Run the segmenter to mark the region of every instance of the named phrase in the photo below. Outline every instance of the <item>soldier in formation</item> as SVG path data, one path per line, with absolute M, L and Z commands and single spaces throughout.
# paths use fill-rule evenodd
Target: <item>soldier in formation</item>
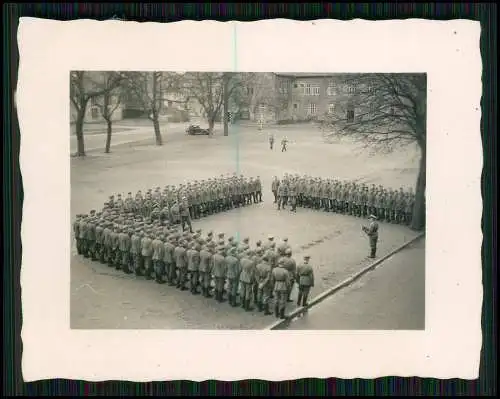
M 226 293 L 229 304 L 233 307 L 239 306 L 246 311 L 257 309 L 267 315 L 271 314 L 272 301 L 274 300 L 275 316 L 284 318 L 286 305 L 291 299 L 294 283 L 298 283 L 299 296 L 303 297 L 305 284 L 301 267 L 297 267 L 292 255 L 291 247 L 286 237 L 276 243 L 274 236 L 269 236 L 264 244 L 259 240 L 252 246 L 249 238 L 245 237 L 239 242 L 232 236 L 226 237 L 223 232 L 216 235 L 210 230 L 205 236 L 200 229 L 193 232 L 181 229 L 167 220 L 154 219 L 138 215 L 131 211 L 109 207 L 101 212 L 92 211 L 89 215 L 77 215 L 73 225 L 77 250 L 79 254 L 129 274 L 134 273 L 161 284 L 167 284 L 183 291 L 189 290 L 193 295 L 201 294 L 206 298 L 214 297 L 217 301 L 222 303 Z
M 401 187 L 397 190 L 389 189 L 372 184 L 369 188 L 367 184 L 351 181 L 341 181 L 337 179 L 328 179 L 306 176 L 284 174 L 283 178 L 274 177 L 271 187 L 278 209 L 284 209 L 287 204 L 291 204 L 291 211 L 296 211 L 296 206 L 350 215 L 362 218 L 368 218 L 370 214 L 376 216 L 378 220 L 390 223 L 411 225 L 415 196 L 412 189 L 406 190 Z
M 168 221 L 172 224 L 179 224 L 184 225 L 184 229 L 192 232 L 192 225 L 191 221 L 206 216 L 255 203 L 262 202 L 262 183 L 260 177 L 249 177 L 233 175 L 222 175 L 216 178 L 185 183 L 177 186 L 167 185 L 163 190 L 159 187 L 147 190 L 144 195 L 140 189 L 134 196 L 130 191 L 124 201 L 121 194 L 110 196 L 103 208 L 107 211 L 116 210 L 133 213 L 153 220 Z

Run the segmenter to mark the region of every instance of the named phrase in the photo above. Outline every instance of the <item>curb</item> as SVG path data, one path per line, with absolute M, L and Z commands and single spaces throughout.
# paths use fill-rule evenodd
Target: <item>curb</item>
M 304 307 L 299 307 L 290 313 L 286 315 L 285 319 L 278 320 L 264 328 L 264 330 L 276 330 L 291 322 L 291 320 L 305 312 L 310 308 L 316 305 L 328 297 L 334 294 L 338 291 L 348 286 L 368 272 L 372 270 L 386 260 L 421 238 L 426 234 L 420 232 L 417 236 L 403 244 L 386 255 L 372 263 L 358 272 L 348 278 L 337 285 L 324 291 L 310 301 L 308 305 Z

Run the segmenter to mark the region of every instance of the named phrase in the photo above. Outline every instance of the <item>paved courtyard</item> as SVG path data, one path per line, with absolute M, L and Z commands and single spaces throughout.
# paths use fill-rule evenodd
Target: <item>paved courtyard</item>
M 273 175 L 281 176 L 284 172 L 305 173 L 316 176 L 358 180 L 362 182 L 380 184 L 390 187 L 413 186 L 416 177 L 419 155 L 415 147 L 383 155 L 373 154 L 350 142 L 326 144 L 319 129 L 308 125 L 267 127 L 263 132 L 251 126 L 233 126 L 229 137 L 222 137 L 219 132 L 212 138 L 204 136 L 187 137 L 179 126 L 165 133 L 163 147 L 155 147 L 152 128 L 127 126 L 127 131 L 115 135 L 132 135 L 134 141 L 124 142 L 116 141 L 111 154 L 104 154 L 98 145 L 89 151 L 86 159 L 71 158 L 71 217 L 101 206 L 109 194 L 140 190 L 235 172 L 249 176 L 260 176 L 264 186 L 263 203 L 193 221 L 196 227 L 238 237 L 249 236 L 252 242 L 272 234 L 279 238 L 287 236 L 298 262 L 307 251 L 315 268 L 316 282 L 312 296 L 341 281 L 367 264 L 368 242 L 360 227 L 367 221 L 352 217 L 302 209 L 293 214 L 288 211 L 277 211 L 272 202 L 270 185 Z M 74 245 L 71 260 L 71 328 L 134 328 L 261 329 L 276 320 L 271 316 L 249 312 L 184 292 L 140 278 L 128 276 L 102 265 L 77 256 Z M 379 257 L 389 252 L 417 234 L 406 227 L 382 224 L 380 229 Z M 282 154 L 278 148 L 270 152 L 266 135 L 271 132 L 275 134 L 277 141 L 285 134 L 290 141 L 288 151 Z

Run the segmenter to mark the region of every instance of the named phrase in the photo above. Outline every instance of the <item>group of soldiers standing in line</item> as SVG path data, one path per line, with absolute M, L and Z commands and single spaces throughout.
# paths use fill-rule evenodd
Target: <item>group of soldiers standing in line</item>
M 254 203 L 262 202 L 262 184 L 259 176 L 247 178 L 242 175 L 233 174 L 232 176 L 226 175 L 210 179 L 191 182 L 177 186 L 168 185 L 162 190 L 157 186 L 155 190 L 149 189 L 144 195 L 140 189 L 133 197 L 130 191 L 125 199 L 119 194 L 110 196 L 108 201 L 104 205 L 104 209 L 118 209 L 160 221 L 168 220 L 172 225 L 181 224 L 184 231 L 187 227 L 192 232 L 191 220 L 203 217 Z
M 277 317 L 284 318 L 286 303 L 291 301 L 290 297 L 296 281 L 298 285 L 297 305 L 306 306 L 310 289 L 314 284 L 314 272 L 309 262 L 310 256 L 304 256 L 304 262 L 297 267 L 287 237 L 278 246 L 271 235 L 265 243 L 257 241 L 253 249 L 250 245 L 250 240 L 246 237 L 239 243 L 232 237 L 225 238 L 224 232 L 214 236 L 212 231 L 203 236 L 202 231 L 180 231 L 179 226 L 171 224 L 169 220 L 163 220 L 144 217 L 121 207 L 111 207 L 109 203 L 101 212 L 92 211 L 87 215 L 78 215 L 73 226 L 78 254 L 130 274 L 134 273 L 138 276 L 143 276 L 160 284 L 166 283 L 183 291 L 188 290 L 194 295 L 201 294 L 208 298 L 213 296 L 218 302 L 223 302 L 225 292 L 229 303 L 232 307 L 240 306 L 247 311 L 253 311 L 252 302 L 266 315 L 270 314 L 270 300 L 274 299 L 274 312 Z
M 282 180 L 275 176 L 271 185 L 271 189 L 274 195 L 274 201 L 281 210 L 288 204 L 295 213 L 297 206 L 351 215 L 361 217 L 375 216 L 378 220 L 387 222 L 407 225 L 411 224 L 415 196 L 412 189 L 405 191 L 402 187 L 398 190 L 388 189 L 381 186 L 361 184 L 354 181 L 342 181 L 335 179 L 285 174 Z

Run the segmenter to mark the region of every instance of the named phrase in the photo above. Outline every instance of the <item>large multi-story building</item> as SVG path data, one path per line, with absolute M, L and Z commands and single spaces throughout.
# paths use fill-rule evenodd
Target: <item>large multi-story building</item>
M 356 113 L 355 98 L 359 92 L 371 88 L 359 85 L 355 75 L 343 74 L 294 73 L 274 73 L 270 74 L 263 74 L 263 78 L 258 78 L 256 83 L 247 89 L 251 99 L 246 106 L 248 119 L 270 121 L 296 121 L 319 120 L 330 114 L 342 109 L 347 119 L 354 119 Z M 268 90 L 262 90 L 263 84 Z

